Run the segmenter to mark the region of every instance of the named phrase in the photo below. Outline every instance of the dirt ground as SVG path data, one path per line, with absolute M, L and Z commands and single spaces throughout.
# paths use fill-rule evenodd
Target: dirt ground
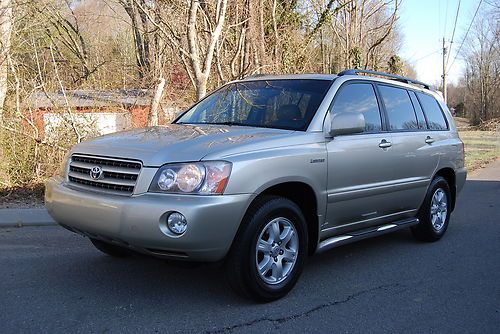
M 26 186 L 19 186 L 3 188 L 0 188 L 0 209 L 11 208 L 23 208 L 44 207 L 44 183 L 37 183 L 37 184 Z

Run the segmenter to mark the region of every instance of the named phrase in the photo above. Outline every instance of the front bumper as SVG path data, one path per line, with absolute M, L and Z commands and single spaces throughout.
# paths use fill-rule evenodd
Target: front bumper
M 45 200 L 48 211 L 55 221 L 73 231 L 91 237 L 130 248 L 137 251 L 155 256 L 200 261 L 217 261 L 224 258 L 232 243 L 244 214 L 252 199 L 252 194 L 212 196 L 186 195 L 145 193 L 128 197 L 76 190 L 67 187 L 62 178 L 56 177 L 49 180 L 46 186 Z M 172 236 L 164 233 L 167 215 L 173 211 L 178 211 L 186 217 L 188 224 L 186 232 L 180 236 Z

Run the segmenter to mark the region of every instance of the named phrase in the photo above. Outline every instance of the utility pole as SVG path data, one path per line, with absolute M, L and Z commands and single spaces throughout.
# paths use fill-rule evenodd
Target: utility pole
M 446 71 L 446 56 L 447 50 L 445 44 L 445 39 L 444 36 L 442 41 L 443 43 L 443 47 L 442 52 L 443 58 L 442 63 L 443 61 L 443 71 L 442 76 L 443 82 L 442 80 L 443 90 L 443 95 L 445 103 L 447 103 L 447 90 Z

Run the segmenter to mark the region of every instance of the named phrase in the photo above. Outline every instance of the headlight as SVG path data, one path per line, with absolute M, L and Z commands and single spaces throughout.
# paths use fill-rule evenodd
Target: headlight
M 150 192 L 180 193 L 190 194 L 201 194 L 205 195 L 216 194 L 222 194 L 226 186 L 231 170 L 231 163 L 223 161 L 210 161 L 208 162 L 193 163 L 171 164 L 162 166 L 157 172 L 149 189 Z
M 177 185 L 179 189 L 183 192 L 188 193 L 192 192 L 198 189 L 202 183 L 205 176 L 205 171 L 203 167 L 195 164 L 188 164 L 181 167 L 177 174 Z

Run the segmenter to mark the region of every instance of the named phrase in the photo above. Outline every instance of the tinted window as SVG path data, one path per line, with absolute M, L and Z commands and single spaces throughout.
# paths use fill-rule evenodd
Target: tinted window
M 336 95 L 332 110 L 333 113 L 354 112 L 363 113 L 365 120 L 365 131 L 370 132 L 381 131 L 381 120 L 379 108 L 374 90 L 372 84 L 357 83 L 355 84 L 350 84 L 341 88 L 340 92 Z
M 410 91 L 409 93 L 412 101 L 413 106 L 417 116 L 418 124 L 418 128 L 421 129 L 427 129 L 427 126 L 424 114 L 419 102 L 414 92 Z
M 201 124 L 219 124 L 277 128 L 297 130 L 305 130 L 309 124 L 332 82 L 325 80 L 257 80 L 255 81 L 241 82 L 230 84 L 215 92 L 195 105 L 180 118 L 176 123 Z
M 437 101 L 431 96 L 426 94 L 421 93 L 417 93 L 420 102 L 427 119 L 429 129 L 434 130 L 447 130 L 447 124 L 445 120 L 444 116 L 439 106 Z
M 408 92 L 404 89 L 382 85 L 378 86 L 386 110 L 389 121 L 390 130 L 405 130 L 418 129 L 418 125 L 415 113 Z

